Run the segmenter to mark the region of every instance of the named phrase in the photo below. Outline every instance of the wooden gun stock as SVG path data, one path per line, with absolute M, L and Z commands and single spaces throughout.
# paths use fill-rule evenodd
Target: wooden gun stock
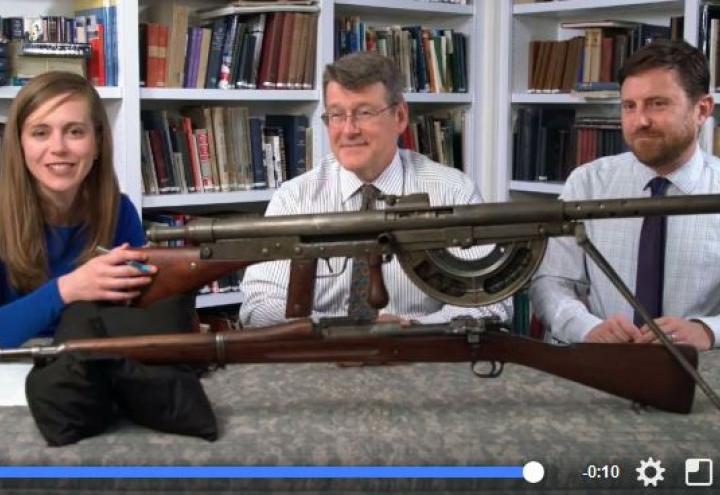
M 555 375 L 641 404 L 676 413 L 690 413 L 694 397 L 695 384 L 692 378 L 663 346 L 649 344 L 580 344 L 557 346 L 493 330 L 470 335 L 447 333 L 442 326 L 418 325 L 385 334 L 371 334 L 380 324 L 371 325 L 369 331 L 354 330 L 347 334 L 322 331 L 308 319 L 271 327 L 213 334 L 183 334 L 68 341 L 57 347 L 0 350 L 0 358 L 54 357 L 62 353 L 71 352 L 124 356 L 148 363 L 189 363 L 193 364 L 334 362 L 357 361 L 373 364 L 397 362 L 472 362 L 514 363 Z M 690 346 L 676 346 L 697 369 L 698 352 Z
M 494 334 L 484 341 L 480 352 L 481 360 L 493 360 L 518 364 L 546 372 L 639 403 L 667 411 L 686 414 L 691 411 L 695 390 L 695 383 L 692 377 L 687 373 L 666 348 L 652 344 L 596 344 L 586 343 L 561 346 L 543 343 L 535 340 L 498 334 Z M 699 353 L 691 346 L 677 345 L 678 349 L 697 370 Z
M 158 267 L 158 271 L 151 284 L 146 287 L 138 298 L 134 300 L 133 304 L 140 307 L 146 307 L 152 303 L 170 296 L 184 293 L 196 290 L 228 273 L 244 268 L 253 263 L 239 260 L 226 261 L 222 260 L 205 260 L 200 257 L 200 248 L 196 247 L 172 248 L 146 247 L 137 249 L 146 255 L 148 263 Z

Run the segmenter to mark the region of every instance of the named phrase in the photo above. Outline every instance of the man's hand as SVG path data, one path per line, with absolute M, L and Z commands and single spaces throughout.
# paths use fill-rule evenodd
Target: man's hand
M 61 298 L 68 304 L 77 301 L 95 301 L 99 300 L 118 301 L 128 301 L 136 297 L 140 294 L 139 288 L 152 282 L 152 277 L 125 263 L 132 260 L 144 262 L 144 254 L 126 249 L 129 245 L 125 244 L 114 249 L 107 254 L 94 257 L 70 273 L 58 278 L 58 286 Z M 154 266 L 150 266 L 151 273 L 155 273 L 158 269 Z
M 694 347 L 699 351 L 709 350 L 714 344 L 714 336 L 711 330 L 700 322 L 688 320 L 673 316 L 664 316 L 654 320 L 661 330 L 672 341 L 676 344 L 681 344 L 690 345 Z M 660 343 L 656 336 L 646 324 L 640 329 L 641 335 L 635 342 L 640 343 Z
M 386 323 L 391 323 L 395 322 L 399 323 L 403 327 L 408 327 L 413 323 L 409 320 L 393 314 L 385 314 L 381 314 L 376 318 L 375 322 Z
M 626 343 L 634 341 L 642 336 L 640 329 L 631 321 L 626 317 L 618 314 L 610 317 L 592 329 L 585 338 L 585 342 L 592 343 Z

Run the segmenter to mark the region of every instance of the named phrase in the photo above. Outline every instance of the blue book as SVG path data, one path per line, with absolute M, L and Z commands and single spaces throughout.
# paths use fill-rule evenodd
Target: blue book
M 266 127 L 277 127 L 283 129 L 285 148 L 285 158 L 287 178 L 291 179 L 306 172 L 306 162 L 305 158 L 306 150 L 306 130 L 309 124 L 307 116 L 303 115 L 266 115 Z
M 232 72 L 235 40 L 238 28 L 239 15 L 230 15 L 225 18 L 226 24 L 225 31 L 225 35 L 217 80 L 217 88 L 222 89 L 230 89 L 230 81 L 232 76 Z
M 250 147 L 253 182 L 253 189 L 264 189 L 268 188 L 267 171 L 263 156 L 263 127 L 264 123 L 262 119 L 258 117 L 252 117 L 249 119 L 250 131 Z
M 409 26 L 402 29 L 409 31 L 412 42 L 416 47 L 415 52 L 416 58 L 414 66 L 415 66 L 416 78 L 417 84 L 416 91 L 421 92 L 429 92 L 429 83 L 427 77 L 427 71 L 425 53 L 420 26 Z
M 210 89 L 214 89 L 218 87 L 218 79 L 226 32 L 226 23 L 225 18 L 217 18 L 213 21 L 211 41 L 207 67 L 207 72 L 205 88 Z

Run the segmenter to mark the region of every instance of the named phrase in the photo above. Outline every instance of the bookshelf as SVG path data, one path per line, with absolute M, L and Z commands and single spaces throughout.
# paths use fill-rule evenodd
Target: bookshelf
M 513 125 L 520 108 L 537 107 L 548 109 L 571 108 L 579 116 L 596 115 L 608 117 L 613 116 L 619 117 L 618 98 L 602 99 L 591 99 L 567 93 L 541 93 L 528 91 L 529 43 L 535 40 L 567 40 L 574 36 L 583 35 L 582 30 L 561 28 L 561 22 L 615 20 L 670 26 L 670 17 L 684 16 L 683 38 L 692 43 L 697 44 L 698 16 L 701 0 L 567 0 L 538 3 L 513 4 L 509 1 L 496 4 L 498 21 L 496 29 L 501 70 L 499 70 L 495 89 L 498 103 L 498 124 L 496 132 L 497 181 L 498 197 L 506 199 L 516 193 L 534 193 L 558 195 L 562 188 L 562 182 L 515 180 L 513 176 Z
M 173 4 L 187 5 L 191 10 L 227 5 L 224 0 L 106 0 L 115 4 L 117 9 L 117 86 L 97 87 L 110 117 L 115 143 L 115 165 L 121 188 L 143 214 L 166 211 L 209 214 L 229 211 L 261 211 L 274 192 L 270 189 L 201 193 L 145 195 L 142 187 L 140 115 L 142 110 L 179 109 L 185 106 L 246 106 L 251 116 L 277 113 L 306 115 L 313 130 L 311 146 L 313 163 L 317 163 L 330 149 L 320 117 L 322 111 L 321 76 L 324 65 L 333 60 L 333 29 L 335 17 L 345 15 L 359 15 L 371 22 L 388 25 L 419 25 L 457 30 L 467 36 L 467 69 L 468 91 L 464 93 L 406 93 L 412 114 L 424 114 L 446 109 L 462 109 L 466 112 L 463 148 L 465 171 L 478 180 L 481 175 L 481 150 L 473 137 L 479 134 L 480 102 L 487 87 L 477 75 L 483 59 L 479 34 L 488 0 L 473 0 L 467 5 L 406 0 L 320 0 L 314 73 L 315 87 L 311 89 L 277 90 L 233 90 L 139 87 L 139 23 L 148 19 L 153 9 L 170 9 Z M 0 15 L 7 17 L 70 15 L 74 12 L 75 0 L 0 0 Z M 240 293 L 202 294 L 197 301 L 198 308 L 241 303 Z M 0 116 L 6 116 L 9 105 L 20 88 L 7 86 L 0 88 Z M 494 191 L 490 184 L 483 183 L 483 194 L 493 198 Z M 191 13 L 190 24 L 197 25 Z
M 322 34 L 323 38 L 322 51 L 323 65 L 333 60 L 335 51 L 334 40 L 334 20 L 356 17 L 367 26 L 377 28 L 419 26 L 437 29 L 449 29 L 466 36 L 467 42 L 466 54 L 468 87 L 466 92 L 405 92 L 405 98 L 409 105 L 411 123 L 417 116 L 434 115 L 448 111 L 461 111 L 465 113 L 463 149 L 462 161 L 464 170 L 480 184 L 480 162 L 476 140 L 477 130 L 476 124 L 479 119 L 479 106 L 473 102 L 483 101 L 475 96 L 480 93 L 482 86 L 474 73 L 483 59 L 479 49 L 479 21 L 488 2 L 482 1 L 474 1 L 469 5 L 463 5 L 412 0 L 395 0 L 390 2 L 381 0 L 336 0 L 332 2 L 323 2 L 323 15 L 327 15 L 330 21 L 325 24 L 321 17 Z M 330 150 L 326 135 L 323 131 L 320 137 L 323 150 Z

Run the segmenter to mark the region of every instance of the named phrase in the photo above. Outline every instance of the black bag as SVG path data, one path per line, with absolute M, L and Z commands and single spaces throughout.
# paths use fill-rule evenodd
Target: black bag
M 145 365 L 123 358 L 65 355 L 53 361 L 35 365 L 26 379 L 26 393 L 30 410 L 41 433 L 50 446 L 66 445 L 105 431 L 121 415 L 142 425 L 162 431 L 201 437 L 211 441 L 217 439 L 217 426 L 215 417 L 198 377 L 198 370 L 187 366 Z M 134 308 L 103 303 L 85 302 L 70 304 L 64 311 L 56 332 L 55 343 L 73 339 L 184 332 L 193 328 L 198 323 L 194 307 L 194 293 L 165 299 L 145 308 Z
M 59 446 L 74 443 L 84 438 L 102 433 L 116 420 L 117 415 L 113 400 L 112 383 L 112 375 L 109 371 L 112 362 L 105 360 L 87 360 L 74 355 L 65 355 L 47 364 L 36 364 L 30 372 L 26 380 L 26 393 L 29 407 L 38 428 L 49 446 Z

